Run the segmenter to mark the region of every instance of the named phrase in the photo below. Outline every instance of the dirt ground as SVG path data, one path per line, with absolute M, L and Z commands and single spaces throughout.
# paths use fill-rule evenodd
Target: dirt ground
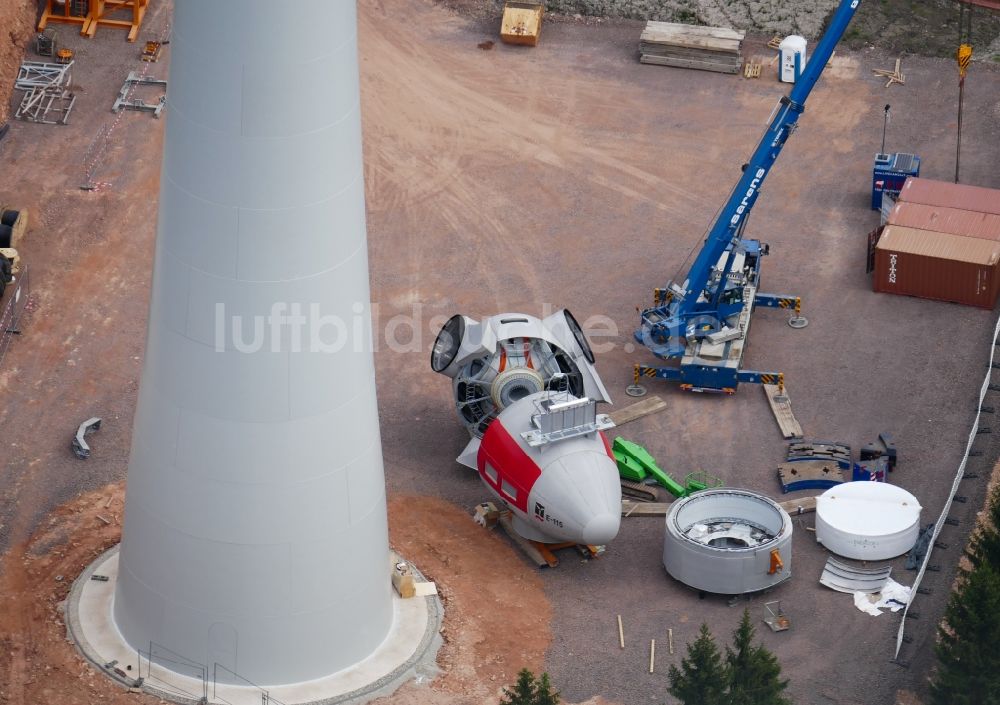
M 581 321 L 604 319 L 597 366 L 619 405 L 634 363 L 652 361 L 629 343 L 636 307 L 676 272 L 713 217 L 782 90 L 775 82 L 637 65 L 634 55 L 640 22 L 550 22 L 538 48 L 476 48 L 496 32 L 493 22 L 462 16 L 427 0 L 363 0 L 359 17 L 372 289 L 382 327 L 399 313 L 420 320 L 412 352 L 391 352 L 382 339 L 376 357 L 390 515 L 398 547 L 441 584 L 450 607 L 443 677 L 426 692 L 412 685 L 392 702 L 485 702 L 522 666 L 548 670 L 569 702 L 599 696 L 627 704 L 666 701 L 666 653 L 651 676 L 642 666 L 650 640 L 673 628 L 680 652 L 704 620 L 722 640 L 735 628 L 741 606 L 698 596 L 666 579 L 661 566 L 662 530 L 656 519 L 629 519 L 602 559 L 538 573 L 499 539 L 464 519 L 485 494 L 480 482 L 453 461 L 467 439 L 453 412 L 448 381 L 430 372 L 426 360 L 438 317 L 460 312 L 473 316 L 567 305 Z M 143 346 L 163 124 L 146 115 L 107 112 L 128 70 L 142 70 L 137 48 L 110 29 L 89 41 L 76 38 L 78 107 L 66 128 L 14 123 L 0 150 L 9 175 L 0 190 L 32 213 L 32 227 L 22 253 L 33 274 L 33 308 L 1 369 L 0 538 L 7 594 L 20 609 L 4 612 L 0 630 L 12 646 L 0 653 L 0 689 L 8 703 L 34 703 L 58 683 L 58 702 L 90 702 L 112 692 L 63 645 L 55 607 L 66 587 L 52 573 L 70 577 L 117 532 L 82 510 L 124 479 Z M 794 332 L 776 311 L 756 316 L 748 365 L 785 371 L 798 418 L 808 434 L 862 444 L 884 429 L 895 433 L 903 460 L 892 480 L 918 495 L 929 519 L 940 512 L 972 418 L 994 316 L 990 312 L 874 294 L 864 270 L 864 235 L 878 222 L 867 206 L 872 156 L 879 146 L 883 104 L 894 105 L 889 148 L 922 154 L 925 176 L 948 179 L 954 170 L 954 81 L 950 60 L 905 58 L 906 86 L 886 90 L 870 69 L 890 67 L 893 56 L 880 50 L 842 51 L 825 74 L 767 183 L 749 228 L 771 244 L 764 288 L 803 294 L 811 326 Z M 745 603 L 758 615 L 765 599 L 781 599 L 794 624 L 792 631 L 760 636 L 782 660 L 796 703 L 851 705 L 891 702 L 899 688 L 923 693 L 933 635 L 967 530 L 983 496 L 983 484 L 971 483 L 953 514 L 964 523 L 947 529 L 940 573 L 931 573 L 903 655 L 910 669 L 888 664 L 898 616 L 868 617 L 816 583 L 826 555 L 798 519 L 793 580 L 771 594 Z M 711 469 L 729 484 L 777 494 L 773 473 L 784 449 L 762 395 L 750 385 L 731 398 L 691 396 L 657 384 L 670 409 L 626 426 L 621 433 L 647 446 L 672 473 Z M 1000 67 L 976 65 L 968 80 L 962 180 L 1000 188 Z M 526 625 L 502 623 L 465 593 L 488 572 L 486 605 L 521 605 L 536 618 Z M 86 463 L 72 457 L 68 443 L 79 422 L 94 414 L 105 418 Z M 169 5 L 151 7 L 141 40 L 166 36 Z M 427 543 L 407 546 L 399 528 L 410 522 L 430 522 Z M 616 613 L 626 622 L 627 649 L 617 649 Z M 58 677 L 41 678 L 45 665 L 59 666 Z M 985 458 L 997 455 L 995 446 L 979 440 Z M 767 56 L 760 37 L 747 50 Z M 163 61 L 148 70 L 166 78 Z
M 524 667 L 541 673 L 545 653 L 551 643 L 551 606 L 544 592 L 544 584 L 539 574 L 524 570 L 520 554 L 498 536 L 479 527 L 467 513 L 445 500 L 405 495 L 393 497 L 389 504 L 390 540 L 396 550 L 416 565 L 429 579 L 439 581 L 445 608 L 444 647 L 438 659 L 442 672 L 429 686 L 412 685 L 386 701 L 406 704 L 411 690 L 414 704 L 428 702 L 427 687 L 433 690 L 442 704 L 485 702 L 515 680 L 517 672 Z
M 498 699 L 500 689 L 514 680 L 519 669 L 526 666 L 540 673 L 550 641 L 551 610 L 540 574 L 524 570 L 520 555 L 504 541 L 475 524 L 468 514 L 442 499 L 399 495 L 389 504 L 392 547 L 420 567 L 428 578 L 439 580 L 446 613 L 442 633 L 445 644 L 439 653 L 440 676 L 421 684 L 411 683 L 384 701 L 400 705 L 435 702 L 441 705 L 470 705 Z M 66 641 L 64 604 L 73 581 L 93 559 L 120 540 L 124 484 L 118 483 L 84 494 L 53 511 L 28 542 L 8 549 L 0 566 L 0 651 L 7 661 L 0 672 L 0 702 L 17 704 L 52 703 L 71 705 L 98 702 L 114 704 L 135 703 L 137 698 L 96 673 Z M 139 699 L 153 702 L 159 699 L 145 696 Z
M 8 119 L 10 112 L 8 101 L 12 84 L 17 75 L 19 66 L 24 55 L 24 49 L 34 29 L 34 2 L 30 0 L 9 0 L 0 7 L 0 25 L 5 31 L 6 36 L 0 37 L 0 126 Z
M 72 705 L 101 701 L 114 704 L 134 702 L 134 698 L 90 668 L 66 641 L 63 611 L 63 605 L 75 577 L 105 549 L 119 541 L 123 491 L 120 484 L 102 491 L 87 493 L 54 511 L 39 528 L 32 541 L 7 551 L 3 557 L 0 583 L 5 599 L 0 602 L 0 645 L 4 654 L 0 676 L 0 703 L 65 703 Z

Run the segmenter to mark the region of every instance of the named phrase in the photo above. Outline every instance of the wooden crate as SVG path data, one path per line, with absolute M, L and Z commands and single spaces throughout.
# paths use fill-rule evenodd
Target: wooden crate
M 540 33 L 544 11 L 542 4 L 534 2 L 523 2 L 511 0 L 505 3 L 500 34 L 501 40 L 505 43 L 533 46 L 537 44 Z

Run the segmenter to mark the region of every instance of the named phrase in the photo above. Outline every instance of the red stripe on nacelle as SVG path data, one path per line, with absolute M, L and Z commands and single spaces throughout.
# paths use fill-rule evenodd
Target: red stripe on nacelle
M 615 461 L 615 457 L 612 450 L 612 447 L 604 433 L 602 431 L 598 431 L 599 436 L 603 442 L 604 447 L 608 457 Z
M 528 497 L 533 486 L 541 473 L 541 469 L 510 434 L 498 419 L 491 423 L 483 437 L 477 457 L 477 466 L 482 479 L 493 487 L 513 505 L 521 511 L 527 513 Z M 493 482 L 485 472 L 485 464 L 489 463 L 499 476 L 499 482 Z M 512 497 L 502 489 L 504 481 L 516 489 L 516 497 Z

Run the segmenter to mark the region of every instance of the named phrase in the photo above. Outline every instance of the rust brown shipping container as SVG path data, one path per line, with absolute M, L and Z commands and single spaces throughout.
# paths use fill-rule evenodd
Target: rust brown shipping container
M 874 291 L 901 294 L 992 309 L 1000 292 L 1000 242 L 917 229 L 894 225 L 887 225 L 875 249 Z
M 964 0 L 969 4 L 1000 11 L 1000 0 Z
M 895 204 L 888 217 L 887 224 L 977 238 L 995 240 L 1000 240 L 1000 215 L 900 201 Z
M 962 184 L 958 184 L 911 177 L 904 184 L 897 201 L 960 209 L 1000 215 L 1000 190 Z

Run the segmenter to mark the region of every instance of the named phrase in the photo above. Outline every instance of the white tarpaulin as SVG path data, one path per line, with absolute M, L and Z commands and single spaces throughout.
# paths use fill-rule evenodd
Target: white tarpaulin
M 903 609 L 910 599 L 911 587 L 901 585 L 889 578 L 881 592 L 871 594 L 863 592 L 853 592 L 855 606 L 862 611 L 874 616 L 882 615 L 882 609 L 889 608 L 893 613 Z

